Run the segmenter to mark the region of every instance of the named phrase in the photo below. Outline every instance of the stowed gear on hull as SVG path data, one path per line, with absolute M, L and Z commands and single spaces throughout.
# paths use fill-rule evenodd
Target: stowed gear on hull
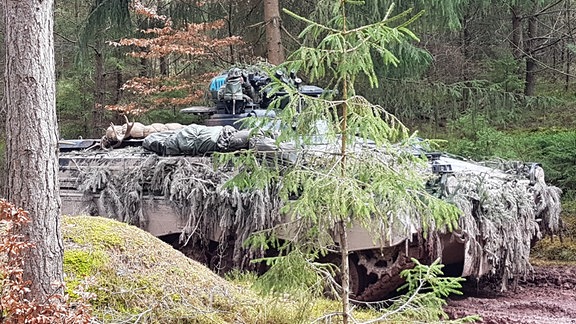
M 210 126 L 216 126 L 233 125 L 243 118 L 248 116 L 265 117 L 263 116 L 274 117 L 274 112 L 268 109 L 272 101 L 287 94 L 286 92 L 280 91 L 272 95 L 266 87 L 273 81 L 271 77 L 260 69 L 248 68 L 250 69 L 231 68 L 230 70 L 212 79 L 210 85 L 210 99 L 214 105 L 209 107 L 198 106 L 181 109 L 181 113 L 201 115 L 206 117 L 204 124 Z M 287 75 L 281 70 L 276 70 L 273 76 L 287 87 L 296 88 L 300 94 L 317 97 L 325 93 L 322 88 L 312 85 L 304 85 L 302 80 L 292 71 Z M 285 104 L 285 101 L 277 108 L 282 109 Z

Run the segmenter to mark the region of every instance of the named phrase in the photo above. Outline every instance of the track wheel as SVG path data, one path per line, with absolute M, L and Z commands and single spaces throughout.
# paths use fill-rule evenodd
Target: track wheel
M 362 294 L 369 284 L 367 272 L 364 266 L 358 264 L 358 257 L 355 255 L 349 255 L 349 269 L 350 289 L 350 293 L 352 297 L 359 296 Z

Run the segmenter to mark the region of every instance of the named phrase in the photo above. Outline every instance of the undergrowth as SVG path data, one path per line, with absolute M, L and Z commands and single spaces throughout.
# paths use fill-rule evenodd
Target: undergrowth
M 564 225 L 564 228 L 561 235 L 547 238 L 539 241 L 532 249 L 532 256 L 538 264 L 576 263 L 576 200 L 572 199 L 565 199 L 563 203 L 563 212 L 562 217 Z
M 309 323 L 314 321 L 338 323 L 338 301 L 326 299 L 318 295 L 288 294 L 257 296 L 250 288 L 256 279 L 255 274 L 238 272 L 229 275 L 228 279 L 239 284 L 226 281 L 149 234 L 135 227 L 108 219 L 87 216 L 63 217 L 63 234 L 65 246 L 64 261 L 67 295 L 54 295 L 45 303 L 25 299 L 27 283 L 23 281 L 21 269 L 22 262 L 21 251 L 33 247 L 16 234 L 18 228 L 28 221 L 27 213 L 0 199 L 2 232 L 0 275 L 3 277 L 1 302 L 1 323 L 85 323 L 92 322 L 115 323 L 119 322 L 158 323 L 229 323 L 234 322 L 257 323 Z M 407 282 L 408 294 L 392 303 L 391 307 L 358 308 L 353 311 L 354 318 L 365 323 L 373 323 L 383 321 L 394 322 L 443 320 L 447 318 L 442 309 L 445 297 L 459 289 L 459 279 L 439 277 L 441 265 L 435 264 L 429 266 L 420 265 L 404 272 Z M 472 321 L 473 316 L 456 322 Z M 5 255 L 11 253 L 10 259 Z
M 463 278 L 445 277 L 442 271 L 443 265 L 439 264 L 438 260 L 430 265 L 421 264 L 418 260 L 412 259 L 416 267 L 403 270 L 401 275 L 407 282 L 397 290 L 406 292 L 398 297 L 380 302 L 360 303 L 353 310 L 350 316 L 355 323 L 412 323 L 416 322 L 425 323 L 437 322 L 450 323 L 465 323 L 479 321 L 480 317 L 473 315 L 450 321 L 443 308 L 446 304 L 445 299 L 450 295 L 461 295 L 460 289 Z M 225 277 L 230 281 L 249 289 L 254 289 L 262 294 L 269 302 L 268 306 L 278 307 L 277 311 L 284 313 L 290 309 L 295 323 L 340 323 L 341 313 L 335 310 L 339 308 L 339 301 L 323 297 L 317 290 L 318 281 L 300 287 L 290 286 L 282 286 L 287 289 L 273 290 L 265 289 L 266 284 L 270 285 L 269 277 L 259 277 L 252 272 L 232 271 Z M 300 254 L 282 262 L 293 263 L 294 259 L 298 259 Z M 301 265 L 306 260 L 297 260 L 295 263 Z M 273 280 L 284 280 L 279 277 Z
M 0 278 L 2 278 L 0 292 L 0 322 L 8 324 L 33 323 L 89 323 L 92 319 L 90 306 L 87 302 L 93 295 L 85 292 L 84 283 L 79 283 L 75 292 L 76 298 L 72 303 L 69 295 L 54 294 L 44 301 L 36 300 L 29 288 L 30 282 L 24 279 L 23 267 L 24 259 L 23 254 L 26 250 L 35 248 L 33 244 L 24 240 L 23 236 L 18 234 L 21 228 L 30 222 L 27 212 L 17 208 L 5 200 L 0 198 L 0 261 Z
M 548 183 L 560 187 L 564 192 L 564 197 L 573 197 L 576 190 L 576 131 L 572 129 L 563 129 L 557 128 L 547 129 L 504 131 L 490 125 L 489 121 L 481 117 L 468 115 L 452 123 L 450 133 L 443 136 L 445 140 L 441 145 L 441 149 L 451 153 L 475 160 L 503 159 L 537 163 L 541 164 L 546 173 L 546 179 Z

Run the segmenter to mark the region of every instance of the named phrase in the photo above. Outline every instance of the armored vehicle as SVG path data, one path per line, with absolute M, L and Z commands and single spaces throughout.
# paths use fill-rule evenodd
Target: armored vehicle
M 231 95 L 225 95 L 227 81 L 238 82 L 236 70 L 212 82 L 211 90 L 224 89 L 213 96 L 218 105 L 207 125 L 158 125 L 154 127 L 128 122 L 121 126 L 112 126 L 103 140 L 62 141 L 60 158 L 60 184 L 63 214 L 84 214 L 105 216 L 135 225 L 171 243 L 188 255 L 221 272 L 233 268 L 248 268 L 252 259 L 262 256 L 266 252 L 248 249 L 243 244 L 252 233 L 271 228 L 287 220 L 280 210 L 283 203 L 278 196 L 279 186 L 269 186 L 264 189 L 243 190 L 223 186 L 237 171 L 229 166 L 214 167 L 210 153 L 216 151 L 231 151 L 251 147 L 261 152 L 273 152 L 277 158 L 291 160 L 277 147 L 271 147 L 265 137 L 255 142 L 248 139 L 248 131 L 229 126 L 242 117 L 266 106 L 264 98 L 248 100 L 244 94 L 232 94 L 239 88 L 235 85 L 229 86 Z M 356 301 L 375 301 L 384 298 L 402 284 L 399 273 L 412 265 L 411 257 L 429 263 L 439 257 L 446 266 L 447 274 L 478 279 L 485 276 L 494 276 L 501 280 L 503 288 L 530 273 L 529 255 L 531 244 L 544 234 L 557 232 L 560 228 L 560 189 L 546 184 L 543 170 L 539 164 L 502 161 L 479 163 L 442 153 L 429 152 L 415 145 L 413 154 L 428 157 L 428 167 L 423 170 L 430 193 L 457 206 L 461 211 L 458 228 L 451 232 L 440 228 L 426 236 L 420 225 L 413 224 L 409 232 L 397 232 L 392 225 L 375 234 L 360 227 L 352 227 L 348 234 L 350 242 L 351 292 Z M 188 112 L 204 114 L 208 109 L 192 108 Z M 136 133 L 148 136 L 143 139 L 134 139 Z M 312 94 L 320 92 L 321 88 L 313 88 Z M 152 133 L 151 128 L 164 130 Z

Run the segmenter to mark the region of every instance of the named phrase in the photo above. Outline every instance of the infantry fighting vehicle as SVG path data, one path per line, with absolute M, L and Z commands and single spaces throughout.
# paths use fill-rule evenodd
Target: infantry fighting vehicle
M 233 151 L 251 145 L 262 151 L 280 152 L 266 141 L 248 143 L 248 132 L 231 127 L 237 120 L 251 114 L 269 119 L 269 98 L 261 90 L 267 77 L 233 70 L 212 80 L 211 89 L 215 107 L 193 107 L 184 112 L 209 115 L 205 125 L 152 124 L 148 125 L 127 122 L 120 126 L 111 125 L 102 140 L 62 141 L 60 158 L 60 184 L 63 214 L 101 215 L 133 224 L 169 242 L 190 256 L 206 264 L 216 271 L 224 271 L 233 267 L 247 267 L 251 259 L 262 256 L 264 252 L 246 249 L 243 243 L 252 233 L 267 229 L 286 220 L 280 212 L 282 203 L 278 196 L 278 187 L 270 186 L 265 189 L 243 191 L 222 186 L 235 171 L 227 167 L 213 168 L 210 151 Z M 560 229 L 560 190 L 545 183 L 543 170 L 538 164 L 517 162 L 477 163 L 441 153 L 429 152 L 415 146 L 413 154 L 428 156 L 427 187 L 431 193 L 456 205 L 462 212 L 458 229 L 452 232 L 440 229 L 425 237 L 422 228 L 414 223 L 409 233 L 396 231 L 393 225 L 374 235 L 359 227 L 351 228 L 348 235 L 350 242 L 351 288 L 354 300 L 373 301 L 384 298 L 401 284 L 399 271 L 412 266 L 411 257 L 429 263 L 439 256 L 451 275 L 478 278 L 491 274 L 501 279 L 503 286 L 529 273 L 530 265 L 528 260 L 531 243 L 545 233 L 554 233 Z M 317 87 L 300 88 L 311 95 L 320 95 L 323 90 Z M 298 79 L 292 76 L 285 82 L 291 86 L 302 87 Z

